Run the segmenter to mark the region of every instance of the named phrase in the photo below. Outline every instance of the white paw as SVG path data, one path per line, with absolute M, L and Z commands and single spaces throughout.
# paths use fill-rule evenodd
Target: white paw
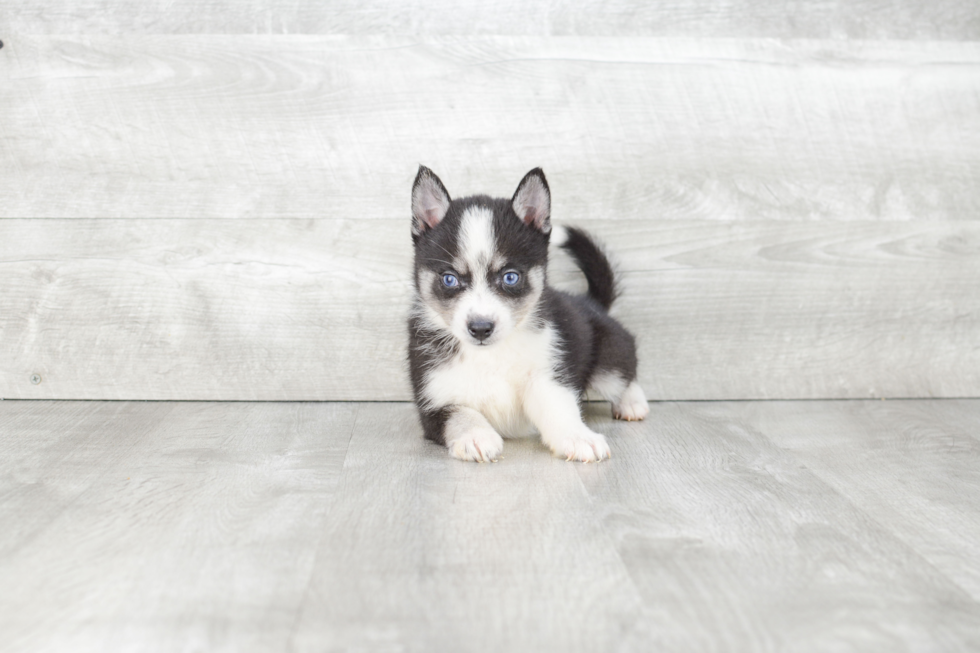
M 584 426 L 572 435 L 556 438 L 552 446 L 552 451 L 557 455 L 565 457 L 568 461 L 595 462 L 610 458 L 611 454 L 609 447 L 603 435 L 594 432 Z
M 627 421 L 639 421 L 644 419 L 649 413 L 649 405 L 645 402 L 633 402 L 631 403 L 618 403 L 613 405 L 613 414 L 614 418 Z
M 461 460 L 479 462 L 495 462 L 502 451 L 503 441 L 500 435 L 494 430 L 487 428 L 478 428 L 468 431 L 463 435 L 447 443 L 447 448 L 452 456 Z
M 643 420 L 649 413 L 649 406 L 644 393 L 638 384 L 634 381 L 627 388 L 621 397 L 612 406 L 613 418 L 629 421 L 636 421 Z

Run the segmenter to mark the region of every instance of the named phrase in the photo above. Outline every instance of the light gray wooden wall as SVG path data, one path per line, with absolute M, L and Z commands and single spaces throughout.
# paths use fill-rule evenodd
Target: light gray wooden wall
M 436 169 L 454 195 L 476 192 L 509 195 L 527 168 L 542 165 L 553 187 L 555 221 L 585 225 L 607 243 L 623 274 L 625 293 L 615 312 L 641 339 L 641 380 L 655 399 L 978 396 L 980 383 L 980 4 L 863 1 L 844 6 L 685 2 L 651 10 L 645 3 L 544 3 L 522 13 L 513 3 L 465 4 L 452 11 L 442 4 L 169 3 L 164 9 L 97 0 L 69 3 L 47 0 L 0 8 L 0 219 L 0 398 L 287 399 L 406 399 L 403 352 L 410 258 L 407 196 L 418 162 Z M 580 283 L 567 261 L 558 259 L 554 277 L 569 288 Z
M 769 0 L 675 0 L 671 2 L 641 2 L 637 0 L 546 0 L 531 3 L 514 0 L 339 0 L 315 3 L 302 0 L 170 0 L 164 3 L 134 3 L 123 0 L 34 0 L 19 3 L 7 2 L 0 5 L 0 25 L 13 32 L 43 34 L 358 34 L 578 36 L 585 35 L 624 36 L 763 38 L 974 40 L 980 33 L 980 6 L 968 0 L 855 0 L 834 2 Z

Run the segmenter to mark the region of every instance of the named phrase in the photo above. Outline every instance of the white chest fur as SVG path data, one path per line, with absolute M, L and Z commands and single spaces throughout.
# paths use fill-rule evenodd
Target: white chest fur
M 487 347 L 464 346 L 459 355 L 451 361 L 430 371 L 427 377 L 425 393 L 430 405 L 437 407 L 452 405 L 466 406 L 481 412 L 501 435 L 512 437 L 528 436 L 535 432 L 524 411 L 524 399 L 527 387 L 531 381 L 544 375 L 553 377 L 554 339 L 551 329 L 546 328 L 539 331 L 517 329 L 503 341 Z

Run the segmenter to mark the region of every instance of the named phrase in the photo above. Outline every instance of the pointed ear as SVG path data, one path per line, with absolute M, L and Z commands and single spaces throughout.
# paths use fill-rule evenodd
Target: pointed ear
M 417 235 L 438 225 L 443 219 L 448 211 L 451 201 L 449 195 L 441 181 L 429 168 L 420 165 L 417 176 L 413 185 L 412 194 L 413 234 Z
M 527 173 L 519 185 L 512 199 L 513 208 L 518 217 L 526 224 L 546 234 L 551 231 L 550 216 L 550 191 L 543 172 L 540 168 L 536 168 Z

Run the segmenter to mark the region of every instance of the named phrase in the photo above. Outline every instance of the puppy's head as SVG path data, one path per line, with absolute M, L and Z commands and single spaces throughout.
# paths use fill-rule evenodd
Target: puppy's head
M 550 192 L 543 173 L 538 167 L 526 174 L 510 200 L 478 196 L 452 200 L 439 178 L 428 168 L 421 165 L 412 190 L 412 231 L 415 248 L 415 283 L 425 317 L 431 327 L 450 333 L 463 343 L 474 346 L 488 346 L 503 340 L 515 329 L 523 325 L 533 313 L 545 284 L 550 223 Z

